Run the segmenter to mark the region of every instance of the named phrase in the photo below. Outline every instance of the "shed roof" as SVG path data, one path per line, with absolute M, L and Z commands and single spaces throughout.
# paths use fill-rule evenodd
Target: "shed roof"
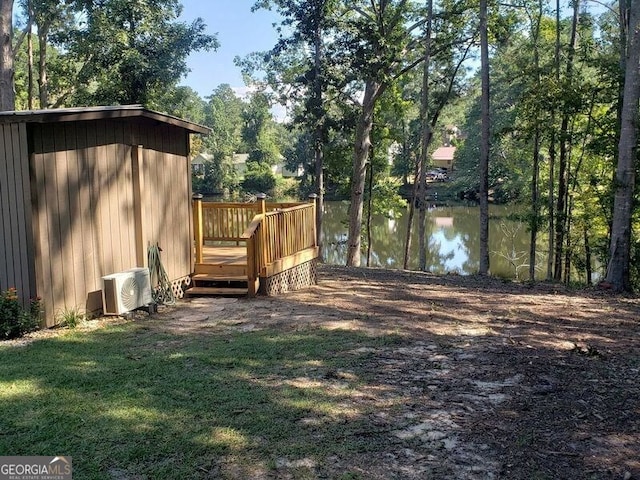
M 456 147 L 452 146 L 443 146 L 438 148 L 433 152 L 432 156 L 433 160 L 453 160 L 456 149 Z
M 141 117 L 182 128 L 192 133 L 206 134 L 210 132 L 210 128 L 169 115 L 149 110 L 140 105 L 123 105 L 121 106 L 103 106 L 37 110 L 15 111 L 0 111 L 0 123 L 14 123 L 18 122 L 31 123 L 42 123 L 65 122 L 109 119 L 130 118 Z
M 215 157 L 211 154 L 207 153 L 200 153 L 195 157 L 191 160 L 192 165 L 197 165 L 212 161 Z

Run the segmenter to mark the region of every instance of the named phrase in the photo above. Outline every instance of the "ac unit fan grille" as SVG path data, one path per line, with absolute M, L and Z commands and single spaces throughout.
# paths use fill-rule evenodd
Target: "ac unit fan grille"
M 121 301 L 123 306 L 129 310 L 133 310 L 143 303 L 142 298 L 142 290 L 141 286 L 136 277 L 129 277 L 122 283 L 121 294 Z
M 126 312 L 131 311 L 146 305 L 150 305 L 153 301 L 150 285 L 150 280 L 148 268 L 134 268 L 129 270 L 109 275 L 103 277 L 103 310 L 106 315 L 119 315 Z

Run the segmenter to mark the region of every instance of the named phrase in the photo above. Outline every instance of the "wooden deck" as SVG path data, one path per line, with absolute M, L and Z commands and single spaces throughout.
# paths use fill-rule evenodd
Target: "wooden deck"
M 268 289 L 286 291 L 292 288 L 280 275 L 289 270 L 300 268 L 308 270 L 308 275 L 299 274 L 292 277 L 315 279 L 315 269 L 304 265 L 315 260 L 318 255 L 315 227 L 315 203 L 281 204 L 266 204 L 263 199 L 256 204 L 206 203 L 195 198 L 194 210 L 195 261 L 191 287 L 186 293 L 192 295 L 241 294 L 255 295 L 261 283 L 275 287 Z
M 247 251 L 245 245 L 239 246 L 213 246 L 204 244 L 203 249 L 203 263 L 213 265 L 244 266 L 246 269 L 247 261 Z

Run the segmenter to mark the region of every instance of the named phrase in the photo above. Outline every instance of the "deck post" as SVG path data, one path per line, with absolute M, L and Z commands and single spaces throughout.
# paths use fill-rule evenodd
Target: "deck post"
M 264 193 L 257 194 L 258 206 L 258 211 L 262 218 L 260 229 L 260 235 L 259 252 L 255 252 L 259 259 L 259 264 L 258 262 L 259 269 L 265 265 L 267 256 L 266 255 L 267 238 L 266 225 L 266 194 Z M 260 271 L 256 272 L 259 277 Z
M 317 203 L 318 195 L 314 193 L 312 193 L 308 196 L 309 202 L 313 204 L 313 235 L 315 246 L 319 246 L 317 227 L 316 220 L 317 222 L 318 215 L 317 211 L 318 205 Z
M 194 229 L 195 251 L 195 264 L 203 263 L 203 217 L 202 204 L 203 194 L 195 194 L 192 196 L 193 202 L 193 219 Z
M 256 197 L 258 201 L 259 208 L 258 209 L 259 213 L 264 215 L 266 212 L 266 194 L 262 193 L 258 193 Z

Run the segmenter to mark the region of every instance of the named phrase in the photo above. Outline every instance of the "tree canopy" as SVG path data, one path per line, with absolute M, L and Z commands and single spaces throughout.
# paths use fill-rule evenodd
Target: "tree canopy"
M 516 3 L 480 2 L 472 0 L 417 1 L 413 0 L 259 0 L 253 8 L 276 9 L 282 18 L 277 43 L 237 61 L 252 94 L 240 99 L 230 85 L 211 85 L 211 95 L 203 99 L 193 90 L 181 85 L 189 52 L 216 49 L 219 43 L 199 18 L 190 24 L 179 21 L 181 6 L 178 0 L 69 0 L 25 0 L 15 5 L 17 23 L 12 25 L 13 2 L 2 0 L 0 91 L 4 108 L 44 108 L 102 104 L 137 103 L 211 126 L 212 134 L 193 144 L 193 152 L 209 154 L 208 181 L 217 190 L 234 193 L 268 187 L 275 194 L 274 165 L 305 166 L 298 184 L 299 196 L 314 192 L 351 201 L 347 263 L 357 266 L 365 252 L 367 213 L 396 205 L 394 195 L 401 191 L 410 199 L 426 197 L 429 186 L 424 179 L 432 150 L 444 144 L 457 146 L 452 188 L 463 196 L 526 206 L 521 216 L 531 232 L 529 277 L 546 268 L 549 280 L 571 282 L 577 270 L 590 281 L 604 279 L 615 289 L 631 289 L 640 282 L 640 223 L 635 173 L 638 165 L 637 26 L 638 0 L 610 3 L 528 0 Z M 243 182 L 233 173 L 232 160 L 237 153 L 248 154 L 247 175 Z M 278 103 L 288 111 L 285 121 L 275 122 L 271 108 Z M 480 52 L 487 71 L 480 77 Z M 429 242 L 421 242 L 420 249 L 426 257 Z M 423 225 L 425 216 L 422 211 L 417 221 Z

